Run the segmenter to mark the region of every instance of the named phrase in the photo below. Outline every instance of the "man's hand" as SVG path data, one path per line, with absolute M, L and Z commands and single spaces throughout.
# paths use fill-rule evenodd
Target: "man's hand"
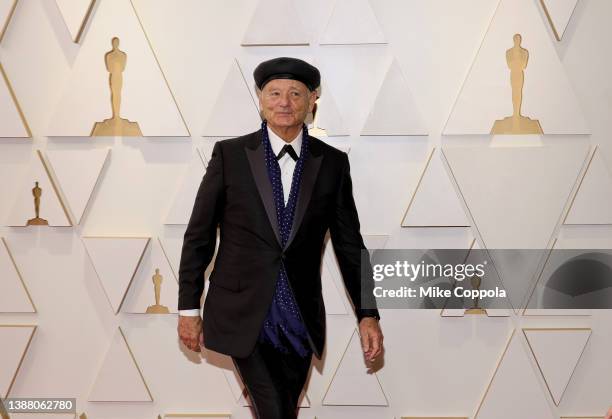
M 383 343 L 383 335 L 377 319 L 372 317 L 365 317 L 360 320 L 359 327 L 362 347 L 367 361 L 375 361 L 376 357 L 382 353 Z
M 610 407 L 604 419 L 612 419 L 612 407 Z
M 197 352 L 201 352 L 201 346 L 204 346 L 202 323 L 202 320 L 200 316 L 179 316 L 177 329 L 180 339 L 186 347 L 193 351 Z

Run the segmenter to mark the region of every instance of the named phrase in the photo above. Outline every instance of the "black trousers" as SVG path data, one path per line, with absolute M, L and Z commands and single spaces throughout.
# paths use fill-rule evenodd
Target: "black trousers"
M 312 353 L 305 358 L 303 358 L 292 350 L 287 354 L 281 353 L 269 344 L 257 342 L 252 353 L 247 358 L 240 358 L 232 357 L 235 365 L 249 394 L 257 419 L 297 419 L 297 410 L 298 400 L 306 380 L 312 359 Z

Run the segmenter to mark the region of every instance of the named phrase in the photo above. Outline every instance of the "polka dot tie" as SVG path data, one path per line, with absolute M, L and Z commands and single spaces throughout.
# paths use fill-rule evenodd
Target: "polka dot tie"
M 288 353 L 291 346 L 301 357 L 306 357 L 312 352 L 308 342 L 308 332 L 304 324 L 289 282 L 283 260 L 281 266 L 276 283 L 275 292 L 259 337 L 260 341 L 272 344 L 279 352 Z M 289 144 L 290 150 L 286 151 L 297 161 L 294 171 L 288 200 L 285 206 L 280 166 L 272 149 L 268 134 L 266 121 L 263 121 L 261 127 L 263 134 L 263 142 L 267 170 L 272 187 L 281 242 L 284 248 L 290 235 L 299 191 L 301 178 L 308 148 L 308 140 L 307 127 L 303 125 L 303 138 L 299 158 Z

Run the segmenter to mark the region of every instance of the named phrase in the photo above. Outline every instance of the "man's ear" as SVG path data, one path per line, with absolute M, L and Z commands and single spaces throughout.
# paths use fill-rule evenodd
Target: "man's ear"
M 310 92 L 309 108 L 309 112 L 312 112 L 316 101 L 318 99 L 316 90 L 314 90 Z

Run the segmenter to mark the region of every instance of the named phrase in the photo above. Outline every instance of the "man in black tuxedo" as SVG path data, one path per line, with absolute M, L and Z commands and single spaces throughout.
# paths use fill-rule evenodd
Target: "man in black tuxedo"
M 299 59 L 283 57 L 261 63 L 254 72 L 263 120 L 261 130 L 244 136 L 217 142 L 198 192 L 184 239 L 179 272 L 179 337 L 190 350 L 199 351 L 201 346 L 231 356 L 250 396 L 257 417 L 261 419 L 290 419 L 296 417 L 298 399 L 305 383 L 313 352 L 320 360 L 325 343 L 325 311 L 321 291 L 320 267 L 325 234 L 329 230 L 342 275 L 357 316 L 365 359 L 371 363 L 382 351 L 383 336 L 378 323 L 380 317 L 372 294 L 373 282 L 368 259 L 362 267 L 362 253 L 365 249 L 353 196 L 347 155 L 308 134 L 304 121 L 313 108 L 320 83 L 319 70 Z M 220 230 L 220 242 L 203 311 L 203 322 L 199 315 L 200 302 L 204 287 L 204 272 L 215 251 L 218 226 Z

